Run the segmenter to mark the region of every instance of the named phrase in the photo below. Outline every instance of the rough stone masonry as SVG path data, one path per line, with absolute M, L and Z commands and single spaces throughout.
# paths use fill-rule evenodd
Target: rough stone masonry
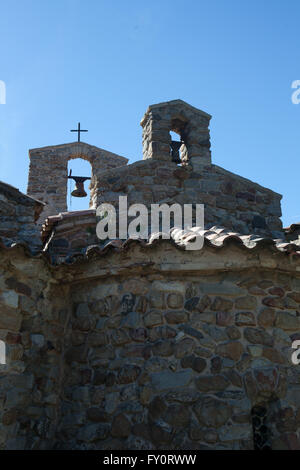
M 30 150 L 28 196 L 5 184 L 0 184 L 0 271 L 0 337 L 7 345 L 7 365 L 0 365 L 0 449 L 184 449 L 300 449 L 300 367 L 291 362 L 292 342 L 300 337 L 300 258 L 299 223 L 283 230 L 281 222 L 280 195 L 211 163 L 209 129 L 210 116 L 180 100 L 149 106 L 142 122 L 144 160 L 127 165 L 127 159 L 81 142 Z M 95 237 L 95 209 L 101 201 L 117 204 L 119 195 L 127 195 L 129 203 L 203 203 L 205 207 L 205 242 L 202 251 L 187 251 L 185 234 L 172 233 L 171 240 L 114 240 L 104 244 Z M 92 165 L 91 198 L 89 211 L 66 212 L 67 163 L 70 158 L 86 158 Z M 180 143 L 180 162 L 173 161 L 170 131 L 178 132 Z

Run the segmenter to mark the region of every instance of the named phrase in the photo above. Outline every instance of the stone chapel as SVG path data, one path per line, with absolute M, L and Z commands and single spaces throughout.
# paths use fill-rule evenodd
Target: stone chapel
M 83 142 L 76 142 L 29 150 L 28 194 L 0 181 L 0 338 L 6 346 L 6 364 L 0 364 L 0 449 L 93 449 L 97 450 L 212 449 L 300 449 L 300 366 L 292 362 L 293 342 L 300 339 L 300 222 L 283 229 L 281 219 L 281 195 L 212 163 L 209 127 L 211 116 L 179 99 L 149 106 L 141 122 L 143 133 L 143 159 L 129 165 L 127 158 Z M 169 241 L 156 234 L 149 234 L 149 239 L 98 240 L 96 233 L 96 209 L 103 201 L 117 207 L 119 196 L 128 196 L 128 204 L 203 204 L 205 212 L 204 245 L 200 251 L 186 250 L 191 233 L 172 229 Z M 68 161 L 78 158 L 86 159 L 92 167 L 89 210 L 67 211 Z M 170 132 L 178 134 L 178 141 L 172 140 Z

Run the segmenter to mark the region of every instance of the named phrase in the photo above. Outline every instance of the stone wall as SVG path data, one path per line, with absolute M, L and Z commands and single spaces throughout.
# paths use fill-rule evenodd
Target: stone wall
M 22 193 L 16 188 L 6 183 L 0 182 L 0 236 L 5 244 L 10 244 L 13 242 L 24 242 L 30 244 L 31 248 L 34 250 L 41 248 L 41 240 L 38 226 L 35 224 L 45 204 Z
M 57 436 L 60 448 L 91 449 L 251 449 L 260 445 L 275 448 L 299 449 L 300 413 L 298 397 L 300 382 L 300 370 L 291 363 L 291 342 L 300 335 L 299 305 L 300 299 L 300 279 L 287 256 L 264 249 L 260 253 L 231 246 L 222 248 L 221 252 L 208 248 L 199 255 L 179 251 L 166 242 L 154 248 L 131 247 L 129 253 L 108 255 L 75 268 L 76 281 L 71 290 L 73 309 L 65 344 L 66 378 L 62 406 L 62 415 Z M 254 443 L 253 435 L 255 413 L 261 409 L 266 410 L 263 420 L 268 433 L 257 432 Z M 65 266 L 58 275 L 62 280 L 73 269 Z
M 70 159 L 81 158 L 90 162 L 92 170 L 92 178 L 90 186 L 90 208 L 95 207 L 95 202 L 97 194 L 101 187 L 95 185 L 95 177 L 98 177 L 102 171 L 127 164 L 128 159 L 107 151 L 82 142 L 77 142 L 73 143 L 34 149 L 29 151 L 30 162 L 27 194 L 44 202 L 46 206 L 39 220 L 39 224 L 42 224 L 46 217 L 67 211 L 67 190 L 68 162 Z M 89 176 L 87 175 L 73 175 L 76 176 Z
M 22 248 L 15 247 L 10 249 L 1 249 L 0 266 L 0 339 L 6 343 L 6 365 L 0 365 L 0 380 L 1 384 L 0 401 L 0 449 L 35 449 L 52 448 L 60 411 L 59 397 L 63 375 L 63 349 L 64 327 L 68 315 L 67 288 L 56 285 L 47 262 L 42 258 L 27 257 Z
M 256 233 L 274 238 L 285 238 L 282 231 L 280 195 L 251 181 L 227 171 L 216 165 L 202 166 L 201 172 L 194 171 L 191 165 L 179 166 L 170 161 L 164 162 L 150 159 L 104 172 L 95 184 L 103 189 L 102 193 L 98 192 L 97 205 L 105 202 L 118 206 L 119 196 L 128 196 L 128 205 L 136 203 L 142 203 L 149 207 L 151 203 L 204 204 L 204 218 L 206 229 L 216 225 L 228 228 L 235 232 L 243 234 Z
M 285 254 L 274 248 L 243 249 L 232 242 L 219 250 L 208 246 L 198 252 L 188 252 L 177 249 L 167 241 L 147 248 L 135 242 L 123 252 L 114 251 L 73 264 L 51 267 L 43 257 L 30 258 L 21 247 L 1 249 L 0 320 L 0 339 L 6 340 L 8 364 L 0 366 L 1 394 L 0 407 L 1 425 L 0 429 L 1 449 L 50 449 L 59 448 L 88 449 L 252 449 L 260 440 L 273 448 L 299 448 L 300 414 L 299 405 L 300 369 L 291 363 L 291 342 L 300 335 L 299 305 L 300 299 L 299 257 Z M 265 410 L 264 419 L 269 433 L 265 438 L 261 431 L 254 444 L 252 419 L 258 416 L 261 409 Z

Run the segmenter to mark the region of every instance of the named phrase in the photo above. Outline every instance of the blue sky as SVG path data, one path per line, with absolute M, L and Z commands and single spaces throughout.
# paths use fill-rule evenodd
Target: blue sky
M 291 104 L 292 82 L 300 78 L 299 20 L 300 16 L 300 1 L 254 0 L 180 0 L 112 0 L 50 0 L 11 0 L 1 3 L 0 28 L 0 80 L 5 81 L 7 89 L 7 105 L 0 105 L 0 178 L 26 192 L 28 167 L 28 149 L 74 141 L 75 137 L 68 131 L 79 122 L 90 131 L 81 140 L 127 157 L 133 162 L 142 158 L 141 128 L 139 122 L 149 104 L 180 98 L 212 115 L 211 125 L 212 157 L 214 163 L 257 182 L 282 194 L 283 222 L 285 226 L 300 220 L 299 189 L 300 105 Z M 79 167 L 74 165 L 73 174 L 90 170 L 83 164 Z M 78 206 L 73 197 L 72 210 L 87 206 L 87 199 Z

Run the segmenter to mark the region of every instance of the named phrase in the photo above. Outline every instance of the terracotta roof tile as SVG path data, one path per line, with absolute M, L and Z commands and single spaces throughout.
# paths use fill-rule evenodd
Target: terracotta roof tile
M 103 255 L 110 251 L 118 252 L 128 250 L 131 245 L 138 244 L 144 247 L 150 247 L 162 242 L 168 242 L 176 246 L 180 249 L 185 250 L 188 242 L 193 240 L 196 236 L 194 227 L 192 230 L 182 230 L 173 228 L 170 232 L 170 240 L 164 239 L 161 232 L 152 234 L 149 239 L 145 240 L 137 238 L 129 238 L 126 240 L 112 240 L 104 244 L 86 246 L 85 254 L 75 253 L 66 257 L 59 256 L 56 261 L 57 265 L 64 261 L 69 264 L 84 259 L 88 259 Z M 209 229 L 200 231 L 200 234 L 204 235 L 204 245 L 221 249 L 229 243 L 233 243 L 242 247 L 250 250 L 267 246 L 271 249 L 287 254 L 293 254 L 300 257 L 300 240 L 293 240 L 291 243 L 281 239 L 263 238 L 254 234 L 244 235 L 237 233 L 221 227 L 213 227 Z M 11 248 L 22 247 L 27 253 L 31 253 L 28 245 L 21 243 L 11 244 Z M 90 215 L 93 211 L 84 211 L 86 215 Z M 0 242 L 0 247 L 10 248 Z M 66 214 L 61 214 L 58 216 L 64 218 Z M 57 220 L 57 215 L 56 217 L 47 220 Z

